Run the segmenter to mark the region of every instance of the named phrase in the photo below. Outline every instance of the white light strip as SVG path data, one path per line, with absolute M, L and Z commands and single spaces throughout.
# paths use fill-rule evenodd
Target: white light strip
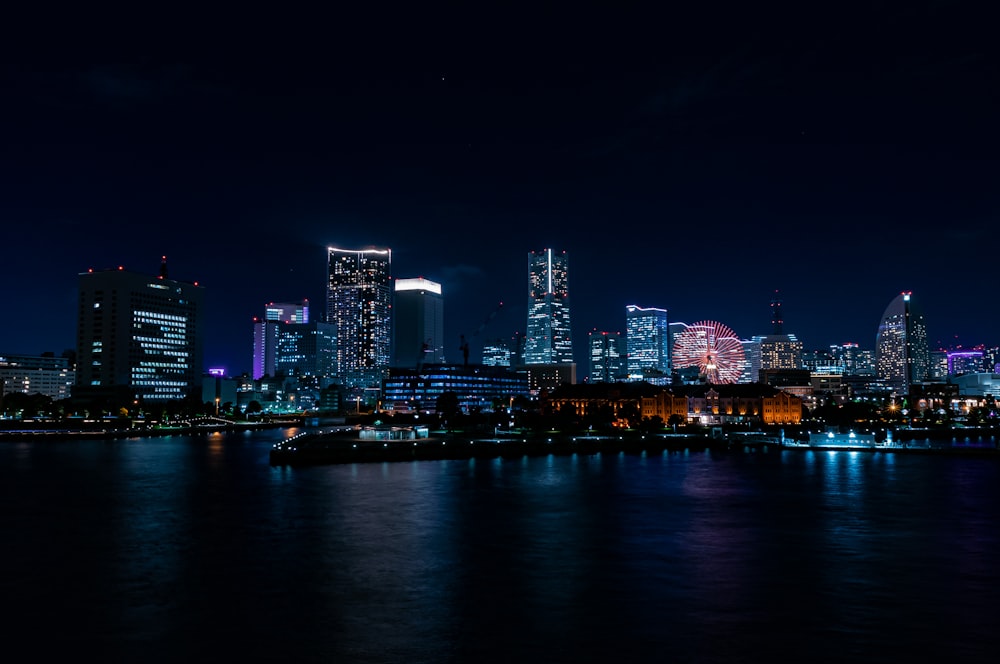
M 419 278 L 396 279 L 395 284 L 395 292 L 405 291 L 422 290 L 431 292 L 439 295 L 442 293 L 440 284 L 421 277 Z

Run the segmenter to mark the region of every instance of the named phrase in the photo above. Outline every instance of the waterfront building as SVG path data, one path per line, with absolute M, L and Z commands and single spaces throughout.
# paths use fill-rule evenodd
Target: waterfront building
M 54 400 L 62 400 L 70 397 L 76 374 L 75 370 L 66 356 L 56 357 L 50 353 L 38 356 L 11 354 L 0 354 L 0 396 L 13 393 L 22 393 L 27 395 L 40 394 Z
M 275 363 L 277 375 L 297 378 L 300 384 L 306 383 L 318 387 L 324 386 L 333 380 L 336 373 L 336 328 L 333 324 L 318 322 L 281 324 L 278 329 L 276 359 Z
M 328 246 L 327 322 L 336 326 L 337 342 L 336 361 L 338 378 L 345 387 L 361 389 L 380 385 L 390 364 L 392 284 L 391 273 L 391 249 L 350 250 Z
M 926 326 L 923 315 L 913 299 L 911 292 L 903 292 L 894 298 L 886 308 L 880 323 L 876 338 L 876 361 L 878 378 L 886 388 L 897 394 L 907 394 L 911 386 L 927 379 L 929 367 L 928 339 Z
M 980 372 L 978 373 L 968 373 L 950 378 L 949 383 L 957 387 L 957 394 L 961 397 L 975 397 L 984 398 L 988 396 L 995 398 L 1000 396 L 1000 374 Z
M 658 418 L 666 425 L 673 414 L 682 416 L 686 422 L 694 422 L 707 425 L 728 424 L 797 424 L 801 421 L 803 404 L 802 399 L 785 391 L 761 384 L 727 384 L 655 386 L 645 382 L 631 382 L 616 384 L 599 383 L 563 386 L 553 391 L 547 402 L 554 413 L 570 406 L 579 418 L 609 408 L 616 419 L 626 407 L 632 407 L 644 418 Z M 623 420 L 619 425 L 628 426 Z
M 470 366 L 454 364 L 425 365 L 419 369 L 407 367 L 391 367 L 383 384 L 384 408 L 401 412 L 435 412 L 438 398 L 447 393 L 452 393 L 456 396 L 459 407 L 465 411 L 478 410 L 491 413 L 497 405 L 508 406 L 514 398 L 528 395 L 527 375 L 501 367 Z
M 599 332 L 595 330 L 589 333 L 590 364 L 589 382 L 617 382 L 623 380 L 626 375 L 624 369 L 625 357 L 621 334 L 617 332 Z
M 627 370 L 629 380 L 636 381 L 644 380 L 656 384 L 667 384 L 671 373 L 670 358 L 670 337 L 667 310 L 658 308 L 646 308 L 635 305 L 627 305 L 626 312 Z
M 204 374 L 202 380 L 202 401 L 208 403 L 212 403 L 214 408 L 214 415 L 221 415 L 224 408 L 235 406 L 238 402 L 238 393 L 242 382 L 236 377 L 227 377 L 221 373 Z
M 527 376 L 528 390 L 531 395 L 536 396 L 544 393 L 548 393 L 564 385 L 577 383 L 576 363 L 561 363 L 557 364 L 538 364 L 516 365 L 514 370 Z
M 79 307 L 77 339 L 77 375 L 73 395 L 83 398 L 111 398 L 146 401 L 200 397 L 202 372 L 202 311 L 203 289 L 197 284 L 168 279 L 165 257 L 159 275 L 153 276 L 123 270 L 88 271 L 79 275 Z
M 528 254 L 528 278 L 529 283 L 527 328 L 523 364 L 569 364 L 574 362 L 571 334 L 568 288 L 568 258 L 566 252 L 554 252 L 551 248 L 540 251 L 533 251 Z
M 441 285 L 433 281 L 420 277 L 419 278 L 397 279 L 395 283 L 395 301 L 393 309 L 393 348 L 394 366 L 419 368 L 424 364 L 430 363 L 437 364 L 444 362 L 444 348 L 443 299 Z
M 259 379 L 265 375 L 274 376 L 277 369 L 276 360 L 279 328 L 285 324 L 304 324 L 309 323 L 309 308 L 308 299 L 298 303 L 268 303 L 265 307 L 264 317 L 260 319 L 254 318 L 252 372 L 253 379 Z
M 955 350 L 947 352 L 947 374 L 950 376 L 957 376 L 965 374 L 976 374 L 983 373 L 984 369 L 984 351 L 980 349 L 973 350 Z

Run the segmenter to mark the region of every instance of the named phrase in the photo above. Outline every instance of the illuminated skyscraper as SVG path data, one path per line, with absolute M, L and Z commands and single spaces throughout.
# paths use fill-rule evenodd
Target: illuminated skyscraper
M 663 383 L 670 379 L 670 340 L 667 310 L 656 308 L 645 308 L 634 305 L 627 305 L 626 311 L 627 367 L 629 380 L 645 380 L 655 383 Z
M 252 377 L 257 380 L 266 375 L 274 377 L 276 370 L 276 363 L 279 326 L 286 324 L 304 324 L 309 323 L 309 304 L 307 299 L 299 303 L 268 303 L 265 308 L 265 314 L 263 319 L 254 319 Z
M 620 333 L 600 332 L 595 330 L 589 333 L 590 363 L 590 369 L 589 378 L 590 382 L 598 382 L 611 383 L 624 380 L 626 376 L 626 356 L 623 341 Z
M 338 378 L 346 388 L 361 388 L 379 385 L 390 363 L 392 282 L 391 275 L 391 249 L 348 250 L 328 247 L 327 321 L 337 327 L 337 364 Z
M 529 252 L 528 258 L 529 270 L 529 293 L 527 327 L 523 364 L 547 364 L 574 363 L 570 324 L 570 313 L 567 282 L 568 259 L 565 252 L 555 253 L 549 248 L 538 252 Z
M 159 276 L 149 276 L 120 269 L 79 274 L 79 309 L 77 339 L 78 366 L 74 396 L 136 400 L 145 402 L 200 397 L 202 374 L 202 288 L 195 284 L 168 279 L 165 258 Z
M 421 278 L 399 279 L 395 280 L 395 303 L 393 310 L 394 367 L 418 368 L 428 363 L 444 363 L 443 348 L 444 341 L 443 320 L 443 297 L 440 283 Z
M 911 385 L 925 380 L 929 366 L 928 336 L 923 315 L 912 300 L 910 292 L 903 292 L 891 301 L 884 312 L 876 337 L 876 366 L 878 379 L 888 388 L 899 394 L 908 394 Z

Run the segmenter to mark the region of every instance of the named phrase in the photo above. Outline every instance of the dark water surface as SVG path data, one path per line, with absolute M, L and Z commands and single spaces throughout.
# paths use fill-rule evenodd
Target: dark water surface
M 268 452 L 279 431 L 214 436 L 0 445 L 2 651 L 44 661 L 68 655 L 105 661 L 576 662 L 896 661 L 903 656 L 928 661 L 1000 661 L 1000 463 L 995 459 L 840 452 L 808 452 L 557 457 L 501 461 L 437 461 L 289 469 L 269 467 Z

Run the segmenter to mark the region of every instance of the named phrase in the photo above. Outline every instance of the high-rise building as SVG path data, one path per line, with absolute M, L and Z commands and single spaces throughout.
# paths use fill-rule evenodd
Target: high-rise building
M 627 369 L 629 380 L 638 381 L 644 380 L 654 383 L 666 383 L 670 377 L 670 339 L 667 310 L 658 308 L 645 308 L 634 305 L 627 305 L 626 313 Z
M 256 381 L 264 376 L 274 376 L 276 372 L 277 346 L 280 326 L 287 324 L 309 324 L 309 304 L 307 299 L 299 303 L 268 303 L 265 307 L 265 313 L 263 319 L 254 319 L 252 376 Z
M 391 274 L 391 249 L 348 250 L 328 246 L 327 322 L 335 325 L 337 332 L 337 364 L 338 378 L 346 388 L 361 388 L 379 385 L 390 364 L 392 283 Z
M 202 373 L 202 305 L 203 289 L 196 284 L 168 279 L 165 258 L 158 276 L 149 276 L 121 269 L 82 273 L 79 277 L 79 312 L 77 338 L 77 376 L 73 396 L 123 398 L 145 401 L 179 399 L 191 396 L 200 397 Z
M 336 373 L 336 328 L 333 324 L 318 322 L 288 323 L 279 324 L 277 338 L 275 358 L 276 373 L 288 377 L 298 378 L 300 383 L 311 383 L 317 387 L 325 387 L 333 378 Z
M 570 312 L 567 283 L 568 263 L 566 252 L 554 253 L 551 248 L 536 252 L 532 250 L 528 256 L 529 278 L 529 290 L 527 328 L 523 363 L 528 364 L 549 364 L 574 363 L 570 323 Z
M 783 319 L 781 311 L 781 300 L 776 297 L 771 300 L 772 322 L 772 334 L 753 338 L 759 340 L 760 362 L 759 371 L 764 371 L 778 369 L 801 369 L 803 346 L 794 334 L 786 334 L 783 330 Z
M 444 363 L 443 301 L 441 285 L 433 281 L 421 277 L 395 280 L 395 303 L 393 309 L 393 328 L 394 366 L 418 369 L 426 363 Z
M 589 333 L 590 364 L 589 382 L 599 382 L 610 383 L 622 381 L 626 378 L 626 355 L 622 335 L 618 332 L 599 332 L 595 330 Z
M 911 292 L 903 292 L 892 300 L 886 308 L 880 323 L 876 337 L 876 360 L 877 376 L 885 387 L 899 394 L 908 394 L 910 386 L 925 380 L 928 373 L 929 358 L 927 330 L 923 315 L 913 300 Z

